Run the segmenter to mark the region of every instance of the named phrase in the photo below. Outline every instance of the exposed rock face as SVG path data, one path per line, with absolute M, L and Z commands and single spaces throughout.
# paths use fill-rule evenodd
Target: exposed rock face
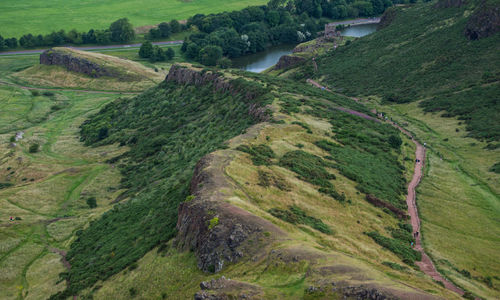
M 225 93 L 228 92 L 234 95 L 239 94 L 243 95 L 245 100 L 249 100 L 249 114 L 259 121 L 268 121 L 270 118 L 267 107 L 260 106 L 260 105 L 251 101 L 255 99 L 260 95 L 259 90 L 255 89 L 251 89 L 243 87 L 239 87 L 237 83 L 238 79 L 234 80 L 229 80 L 217 73 L 209 71 L 200 71 L 177 65 L 172 65 L 166 78 L 165 81 L 170 82 L 174 82 L 178 84 L 186 84 L 198 86 L 212 84 L 214 88 L 217 92 Z
M 379 23 L 377 27 L 377 29 L 382 29 L 388 26 L 393 22 L 396 17 L 397 13 L 397 9 L 393 7 L 391 7 L 386 10 L 382 16 Z
M 40 56 L 40 64 L 49 65 L 59 65 L 65 67 L 69 71 L 71 71 L 85 74 L 91 77 L 97 78 L 103 76 L 116 77 L 120 76 L 118 72 L 114 70 L 102 67 L 96 63 L 90 61 L 83 58 L 74 56 L 69 53 L 64 52 L 50 49 L 43 52 Z
M 471 15 L 466 25 L 464 33 L 467 38 L 471 40 L 475 40 L 487 37 L 492 35 L 499 31 L 500 31 L 500 7 L 489 4 L 489 5 L 483 2 L 479 8 Z
M 238 299 L 262 299 L 262 292 L 260 287 L 246 283 L 236 281 L 227 279 L 223 275 L 221 278 L 203 282 L 200 285 L 202 290 L 194 295 L 194 300 L 215 300 Z
M 192 200 L 180 204 L 177 226 L 178 232 L 176 241 L 177 247 L 183 250 L 191 250 L 195 252 L 198 258 L 198 267 L 204 271 L 213 272 L 218 272 L 228 263 L 235 262 L 244 257 L 253 257 L 259 252 L 263 250 L 270 239 L 271 233 L 281 233 L 281 231 L 271 223 L 256 216 L 244 210 L 223 201 L 225 197 L 222 191 L 234 189 L 225 176 L 223 169 L 231 160 L 231 156 L 223 157 L 213 152 L 200 160 L 195 169 L 191 184 L 191 194 L 196 197 Z M 223 150 L 228 153 L 232 150 Z
M 306 59 L 301 57 L 296 56 L 284 55 L 282 56 L 281 56 L 278 62 L 274 68 L 275 69 L 277 70 L 289 68 L 297 65 L 302 63 L 307 60 Z

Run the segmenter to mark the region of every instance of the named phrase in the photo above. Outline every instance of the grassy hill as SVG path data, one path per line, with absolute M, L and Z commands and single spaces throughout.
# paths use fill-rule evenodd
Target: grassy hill
M 199 282 L 226 276 L 234 284 L 222 289 L 208 288 L 204 293 L 236 296 L 246 292 L 255 297 L 289 299 L 342 297 L 375 290 L 400 297 L 456 297 L 412 268 L 417 256 L 410 246 L 411 235 L 404 220 L 399 220 L 391 211 L 375 207 L 364 199 L 367 193 L 404 210 L 404 187 L 411 174 L 414 148 L 389 124 L 375 122 L 335 109 L 341 106 L 369 114 L 367 109 L 346 97 L 338 96 L 293 81 L 242 72 L 176 67 L 165 83 L 135 98 L 119 100 L 108 105 L 82 125 L 82 140 L 93 147 L 118 143 L 129 148 L 128 152 L 111 160 L 122 172 L 121 188 L 128 188 L 126 198 L 78 234 L 66 256 L 72 266 L 71 271 L 61 275 L 69 281 L 66 291 L 55 298 L 76 294 L 101 298 L 113 297 L 123 299 L 133 296 L 169 298 L 189 298 L 199 291 Z M 224 232 L 234 226 L 244 231 L 234 231 L 235 237 L 224 236 Z M 189 238 L 203 239 L 205 234 L 211 237 L 209 242 L 189 242 Z M 222 269 L 205 263 L 216 259 L 223 262 Z M 212 258 L 203 255 L 204 251 L 226 254 Z M 233 247 L 224 246 L 226 238 L 238 240 Z M 326 287 L 338 283 L 338 290 L 332 292 Z M 251 230 L 256 222 L 261 229 Z M 186 233 L 183 226 L 193 226 Z M 368 290 L 360 285 L 370 283 Z M 380 169 L 388 176 L 380 176 Z
M 1 2 L 0 7 L 3 13 L 0 21 L 1 35 L 6 36 L 20 36 L 27 33 L 38 34 L 45 34 L 62 29 L 69 30 L 74 28 L 80 31 L 87 31 L 92 28 L 97 29 L 107 28 L 111 20 L 127 17 L 135 26 L 153 25 L 173 19 L 183 20 L 198 13 L 208 14 L 241 9 L 253 5 L 266 4 L 267 1 L 232 0 L 215 2 L 208 0 L 185 1 L 169 0 L 161 2 L 150 0 L 139 3 L 135 1 L 108 1 L 104 2 L 95 0 L 77 3 L 58 0 L 42 1 L 38 0 L 30 2 L 28 6 L 18 2 L 9 0 Z M 21 21 L 20 15 L 24 16 Z
M 374 33 L 320 57 L 317 61 L 319 68 L 318 72 L 310 75 L 321 79 L 330 87 L 347 94 L 360 96 L 377 95 L 388 101 L 403 103 L 424 99 L 421 105 L 428 111 L 446 110 L 446 116 L 457 116 L 465 121 L 472 137 L 498 142 L 500 129 L 498 113 L 500 109 L 496 96 L 499 92 L 500 38 L 498 33 L 476 40 L 469 40 L 464 33 L 469 20 L 480 7 L 472 2 L 460 7 L 435 8 L 435 3 L 423 4 L 406 8 L 397 8 L 392 11 L 395 17 L 389 25 Z
M 109 70 L 112 76 L 94 77 L 74 70 L 70 71 L 67 66 L 61 65 L 53 65 L 37 64 L 8 76 L 17 83 L 32 86 L 76 89 L 89 90 L 112 91 L 125 91 L 129 92 L 142 91 L 159 83 L 164 79 L 165 73 L 160 71 L 156 72 L 152 69 L 133 61 L 99 53 L 75 50 L 70 48 L 57 47 L 50 50 L 54 53 L 67 56 L 85 63 L 94 64 L 103 69 Z
M 498 98 L 500 86 L 498 80 L 500 36 L 498 32 L 478 39 L 469 40 L 465 33 L 477 16 L 493 12 L 498 3 L 491 1 L 480 4 L 471 1 L 458 7 L 451 2 L 444 1 L 439 4 L 433 3 L 395 8 L 388 13 L 394 18 L 375 33 L 348 43 L 334 51 L 318 52 L 318 72 L 310 62 L 298 68 L 286 71 L 283 76 L 299 78 L 315 78 L 333 90 L 359 98 L 362 102 L 393 119 L 413 133 L 422 141 L 428 144 L 426 173 L 417 195 L 423 230 L 424 244 L 440 271 L 459 285 L 485 298 L 497 298 L 499 265 L 491 262 L 500 244 L 497 237 L 500 226 L 495 215 L 499 214 L 500 192 L 500 176 L 492 170 L 499 160 L 498 138 L 500 130 Z M 485 18 L 487 24 L 495 23 L 494 18 Z

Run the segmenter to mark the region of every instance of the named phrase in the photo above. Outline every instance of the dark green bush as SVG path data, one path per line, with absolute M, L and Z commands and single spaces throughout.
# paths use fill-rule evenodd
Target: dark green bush
M 333 185 L 328 181 L 336 178 L 335 175 L 329 173 L 324 166 L 328 164 L 324 160 L 317 156 L 300 150 L 297 150 L 286 153 L 279 161 L 279 165 L 288 169 L 298 174 L 300 179 L 327 189 L 333 189 Z
M 88 198 L 87 198 L 86 202 L 90 209 L 91 208 L 96 208 L 97 206 L 97 202 L 95 197 L 90 197 Z
M 253 163 L 258 166 L 261 165 L 268 165 L 272 164 L 272 160 L 275 156 L 274 152 L 269 146 L 262 144 L 258 145 L 250 145 L 252 146 L 242 145 L 239 146 L 235 149 L 249 154 L 250 154 Z
M 35 144 L 31 144 L 29 148 L 29 153 L 37 153 L 39 151 L 39 147 L 40 147 L 38 143 L 33 143 Z
M 326 234 L 331 234 L 333 233 L 331 229 L 319 219 L 307 215 L 303 210 L 296 206 L 290 206 L 288 210 L 286 210 L 275 208 L 268 210 L 272 215 L 287 222 L 294 224 L 301 224 L 309 226 L 317 230 Z
M 395 254 L 403 260 L 406 264 L 413 265 L 417 261 L 421 261 L 421 253 L 417 251 L 412 249 L 410 243 L 404 242 L 400 240 L 388 238 L 379 234 L 378 232 L 373 231 L 366 234 L 369 236 L 377 243 Z

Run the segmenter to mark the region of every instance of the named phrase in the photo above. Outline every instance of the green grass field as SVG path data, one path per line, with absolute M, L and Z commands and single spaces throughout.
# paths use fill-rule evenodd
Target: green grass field
M 0 86 L 0 182 L 9 182 L 15 185 L 9 188 L 0 189 L 0 286 L 2 299 L 40 299 L 66 287 L 64 282 L 58 282 L 59 273 L 64 271 L 60 255 L 52 252 L 53 248 L 66 250 L 73 238 L 76 231 L 108 209 L 115 198 L 121 191 L 117 188 L 120 177 L 119 172 L 103 161 L 117 154 L 115 146 L 96 148 L 83 147 L 78 138 L 78 127 L 89 115 L 107 103 L 115 99 L 119 94 L 104 95 L 73 92 L 60 92 L 47 96 L 41 90 L 39 96 L 33 96 L 30 91 L 14 87 Z M 35 62 L 32 57 L 16 58 L 0 58 L 0 69 L 4 77 Z M 24 136 L 14 147 L 10 147 L 10 138 L 19 130 L 24 131 Z M 88 197 L 96 197 L 98 207 L 91 210 L 85 201 Z M 35 142 L 41 145 L 39 153 L 29 153 L 28 147 Z M 10 221 L 10 217 L 18 217 L 18 220 Z
M 423 142 L 428 143 L 427 164 L 423 180 L 417 191 L 417 201 L 422 221 L 422 230 L 425 247 L 443 273 L 461 286 L 483 297 L 490 298 L 498 298 L 500 294 L 498 290 L 500 266 L 497 260 L 491 259 L 497 256 L 500 245 L 500 224 L 497 216 L 500 214 L 500 176 L 487 170 L 499 158 L 499 150 L 487 150 L 483 148 L 488 144 L 466 137 L 465 124 L 453 118 L 443 118 L 438 116 L 442 113 L 424 113 L 417 103 L 401 105 L 381 106 L 376 105 L 375 97 L 370 105 L 375 104 L 378 110 L 387 112 L 389 116 L 401 123 L 408 122 L 407 128 L 414 133 Z M 487 277 L 491 277 L 494 288 L 490 288 L 484 282 Z M 462 269 L 471 273 L 471 279 L 463 275 Z
M 268 0 L 194 0 L 190 1 L 172 0 L 159 1 L 155 0 L 136 1 L 132 0 L 113 0 L 101 1 L 97 0 L 77 1 L 51 0 L 33 0 L 28 2 L 11 0 L 5 0 L 0 3 L 2 14 L 0 21 L 0 34 L 4 36 L 13 36 L 18 37 L 25 33 L 43 34 L 62 29 L 68 31 L 74 28 L 80 31 L 86 31 L 92 28 L 97 29 L 103 29 L 108 27 L 110 23 L 120 18 L 127 17 L 135 27 L 156 24 L 173 19 L 182 20 L 199 13 L 207 14 L 241 9 L 249 6 L 266 4 Z

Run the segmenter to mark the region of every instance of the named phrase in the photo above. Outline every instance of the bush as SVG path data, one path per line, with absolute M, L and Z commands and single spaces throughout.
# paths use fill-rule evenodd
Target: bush
M 402 271 L 406 270 L 407 268 L 407 267 L 400 265 L 396 263 L 386 261 L 381 264 L 388 266 L 393 269 L 395 270 Z
M 268 212 L 272 215 L 289 223 L 296 224 L 301 224 L 309 226 L 323 233 L 327 234 L 331 234 L 334 232 L 330 228 L 319 219 L 307 215 L 303 210 L 296 206 L 290 206 L 288 210 L 286 210 L 275 208 L 269 210 Z
M 38 143 L 33 143 L 35 144 L 31 144 L 29 148 L 29 153 L 37 153 L 39 151 L 39 147 L 40 147 Z
M 90 197 L 88 198 L 87 198 L 86 202 L 89 207 L 90 208 L 92 209 L 97 207 L 97 202 L 95 197 Z
M 257 166 L 262 165 L 268 165 L 272 164 L 272 159 L 276 157 L 275 156 L 274 151 L 268 146 L 264 144 L 259 144 L 261 145 L 250 145 L 252 146 L 242 145 L 239 146 L 235 149 L 249 154 L 250 154 L 253 164 Z
M 329 173 L 325 168 L 327 164 L 324 160 L 317 156 L 300 150 L 297 150 L 286 153 L 279 161 L 279 165 L 292 171 L 298 174 L 300 179 L 318 186 L 329 189 L 333 189 L 333 185 L 328 181 L 336 178 L 335 175 Z
M 377 232 L 373 231 L 366 234 L 369 236 L 377 243 L 395 254 L 403 260 L 407 264 L 413 265 L 415 261 L 421 261 L 421 253 L 411 248 L 410 244 L 399 240 L 395 239 L 388 238 L 381 235 Z
M 208 229 L 211 230 L 216 226 L 219 224 L 219 218 L 217 217 L 212 218 L 209 222 L 209 224 Z
M 31 92 L 32 96 L 37 97 L 35 96 L 40 96 L 40 92 L 37 90 L 31 90 Z

